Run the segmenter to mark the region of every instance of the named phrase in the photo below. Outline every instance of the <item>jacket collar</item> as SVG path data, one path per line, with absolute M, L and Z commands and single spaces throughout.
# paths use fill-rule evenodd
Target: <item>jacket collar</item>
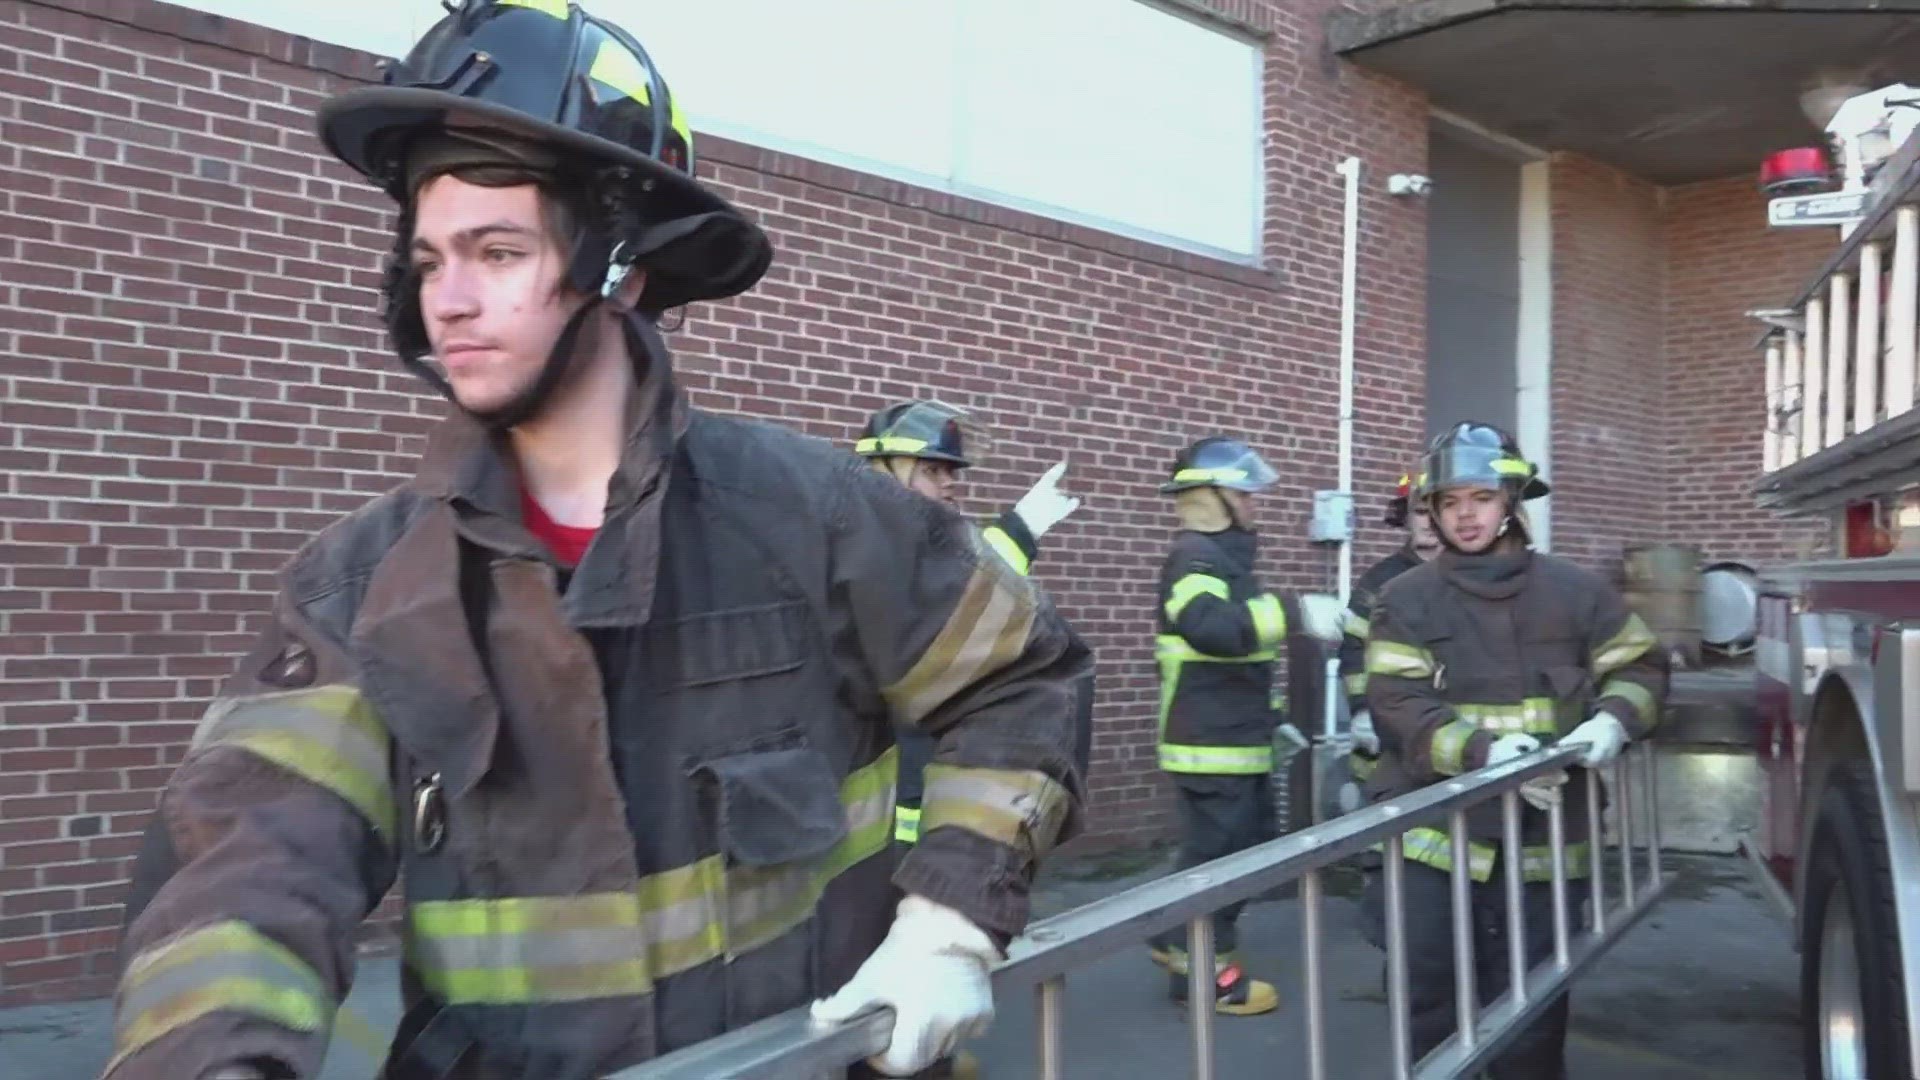
M 659 546 L 659 520 L 671 460 L 691 421 L 691 411 L 673 376 L 671 355 L 654 326 L 635 316 L 626 323 L 625 336 L 636 380 L 627 405 L 622 458 L 610 485 L 604 520 L 595 541 L 576 571 L 564 599 L 571 624 L 578 626 L 636 625 L 645 621 L 650 611 Z M 520 481 L 508 441 L 456 410 L 433 429 L 411 488 L 450 506 L 463 538 L 501 555 L 551 561 L 548 552 L 523 526 L 520 508 Z

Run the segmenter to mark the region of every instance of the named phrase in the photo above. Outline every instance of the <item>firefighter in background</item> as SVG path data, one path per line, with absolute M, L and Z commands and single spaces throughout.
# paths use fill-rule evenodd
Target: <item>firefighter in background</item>
M 1348 762 L 1353 782 L 1343 786 L 1340 799 L 1341 812 L 1351 812 L 1363 802 L 1360 787 L 1376 768 L 1380 745 L 1365 703 L 1366 674 L 1364 654 L 1372 609 L 1387 583 L 1438 554 L 1442 547 L 1425 503 L 1414 504 L 1411 493 L 1422 478 L 1416 471 L 1401 475 L 1394 496 L 1389 500 L 1383 520 L 1389 527 L 1403 529 L 1407 537 L 1402 547 L 1369 567 L 1354 586 L 1344 619 L 1339 658 L 1343 686 L 1348 698 L 1353 751 Z
M 957 509 L 959 473 L 973 465 L 966 443 L 982 443 L 982 434 L 959 409 L 934 401 L 905 401 L 886 407 L 868 419 L 854 451 L 919 494 Z M 1026 577 L 1038 552 L 1038 540 L 1078 508 L 1081 500 L 1061 494 L 1057 484 L 1067 465 L 1063 461 L 1048 471 L 1014 506 L 980 528 L 980 539 L 1019 574 Z M 919 838 L 924 770 L 933 756 L 934 740 L 911 730 L 900 732 L 901 761 L 894 838 L 906 845 Z M 1083 777 L 1089 765 L 1091 734 L 1091 671 L 1076 693 L 1076 763 Z
M 1248 444 L 1229 437 L 1206 437 L 1179 452 L 1161 492 L 1174 495 L 1181 528 L 1160 574 L 1157 653 L 1162 681 L 1158 755 L 1161 768 L 1172 775 L 1182 830 L 1178 866 L 1184 870 L 1271 839 L 1274 829 L 1271 789 L 1275 731 L 1280 719 L 1274 694 L 1274 661 L 1291 623 L 1329 643 L 1339 638 L 1338 602 L 1330 596 L 1303 596 L 1297 602 L 1264 589 L 1255 573 L 1258 539 L 1253 527 L 1252 498 L 1278 481 L 1277 473 Z M 1279 999 L 1272 984 L 1246 976 L 1236 955 L 1239 903 L 1214 913 L 1216 1011 L 1230 1015 L 1256 1015 L 1276 1009 Z M 1177 1002 L 1186 1000 L 1188 962 L 1184 930 L 1175 930 L 1154 940 L 1152 958 L 1170 973 L 1169 989 Z
M 1487 424 L 1461 423 L 1431 444 L 1418 494 L 1432 515 L 1445 551 L 1392 581 L 1375 606 L 1367 649 L 1367 700 L 1383 750 L 1367 792 L 1377 802 L 1560 742 L 1585 745 L 1581 766 L 1524 791 L 1522 872 L 1528 955 L 1536 963 L 1552 952 L 1551 861 L 1545 808 L 1557 799 L 1567 807 L 1568 874 L 1579 875 L 1589 866 L 1585 847 L 1596 826 L 1587 819 L 1586 785 L 1633 740 L 1652 734 L 1668 683 L 1667 661 L 1654 636 L 1607 581 L 1571 562 L 1530 550 L 1522 501 L 1549 493 L 1511 435 Z M 1406 932 L 1413 1054 L 1417 1059 L 1445 1040 L 1455 1027 L 1449 836 L 1443 829 L 1422 826 L 1404 836 Z M 1500 805 L 1496 800 L 1469 811 L 1471 896 L 1478 996 L 1489 1003 L 1507 988 L 1506 911 Z M 1493 1080 L 1551 1080 L 1562 1075 L 1569 1002 L 1563 994 L 1491 1066 Z M 1376 923 L 1385 911 L 1377 875 L 1365 904 Z M 1575 911 L 1587 891 L 1585 879 L 1571 882 Z

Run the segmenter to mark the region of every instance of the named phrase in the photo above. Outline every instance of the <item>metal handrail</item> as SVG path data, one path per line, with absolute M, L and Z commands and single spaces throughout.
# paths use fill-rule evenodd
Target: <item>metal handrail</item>
M 1582 934 L 1570 929 L 1563 808 L 1550 809 L 1554 954 L 1531 970 L 1527 964 L 1520 845 L 1520 787 L 1528 781 L 1576 765 L 1582 748 L 1555 746 L 1413 792 L 1275 840 L 1145 884 L 1036 923 L 1010 946 L 1009 957 L 991 973 L 997 1001 L 1033 987 L 1037 996 L 1039 1076 L 1053 1080 L 1065 1075 L 1062 1031 L 1065 978 L 1071 971 L 1185 924 L 1189 934 L 1189 1001 L 1196 1078 L 1212 1080 L 1213 952 L 1211 913 L 1230 904 L 1250 900 L 1297 878 L 1303 905 L 1303 955 L 1310 1080 L 1326 1080 L 1321 953 L 1322 869 L 1377 845 L 1384 845 L 1389 1001 L 1395 1080 L 1439 1080 L 1482 1067 L 1532 1018 L 1650 907 L 1663 889 L 1652 749 L 1638 746 L 1604 770 L 1619 803 L 1621 897 L 1616 909 L 1606 907 L 1605 838 L 1598 783 L 1587 784 L 1591 829 L 1592 925 Z M 783 1080 L 832 1074 L 887 1048 L 893 1016 L 884 1007 L 832 1028 L 816 1026 L 803 1007 L 616 1073 L 610 1080 Z M 1446 818 L 1453 836 L 1454 939 L 1461 1027 L 1416 1067 L 1410 1060 L 1401 837 L 1408 829 Z M 1483 1010 L 1475 1010 L 1470 909 L 1461 899 L 1470 889 L 1465 811 L 1495 798 L 1502 800 L 1510 951 L 1511 990 Z M 1647 873 L 1638 879 L 1634 863 L 1636 767 L 1645 771 L 1647 807 Z

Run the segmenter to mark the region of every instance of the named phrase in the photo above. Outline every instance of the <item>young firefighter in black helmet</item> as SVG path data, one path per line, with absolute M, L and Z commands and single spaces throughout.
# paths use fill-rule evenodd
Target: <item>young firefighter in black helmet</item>
M 1386 583 L 1438 554 L 1442 546 L 1424 502 L 1415 503 L 1411 496 L 1421 478 L 1417 470 L 1400 476 L 1394 495 L 1389 499 L 1383 520 L 1389 527 L 1405 530 L 1404 545 L 1368 568 L 1354 585 L 1344 619 L 1338 663 L 1349 705 L 1350 729 L 1355 745 L 1348 764 L 1355 784 L 1341 791 L 1341 808 L 1345 813 L 1357 808 L 1362 800 L 1358 785 L 1365 782 L 1377 765 L 1380 744 L 1366 705 L 1365 647 L 1373 608 Z
M 1488 424 L 1461 423 L 1436 438 L 1427 453 L 1419 496 L 1428 506 L 1446 550 L 1390 582 L 1375 608 L 1367 650 L 1367 698 L 1383 751 L 1367 792 L 1376 802 L 1558 742 L 1587 746 L 1582 765 L 1560 784 L 1529 792 L 1522 825 L 1524 898 L 1528 956 L 1536 963 L 1552 951 L 1551 862 L 1544 807 L 1556 797 L 1567 807 L 1568 873 L 1584 873 L 1590 829 L 1585 794 L 1591 771 L 1617 757 L 1628 741 L 1652 734 L 1667 684 L 1667 661 L 1654 636 L 1606 581 L 1576 564 L 1530 550 L 1522 501 L 1549 493 L 1510 435 Z M 1439 828 L 1422 827 L 1405 835 L 1405 907 L 1413 1053 L 1418 1059 L 1455 1029 L 1449 837 Z M 1475 971 L 1481 1002 L 1492 1002 L 1507 986 L 1500 807 L 1495 801 L 1469 813 Z M 1563 1075 L 1568 1002 L 1563 995 L 1510 1046 L 1489 1070 L 1496 1080 L 1552 1080 Z M 1370 886 L 1367 906 L 1377 921 L 1384 909 L 1378 880 Z M 1575 904 L 1585 892 L 1584 881 L 1575 882 Z
M 935 401 L 909 401 L 892 404 L 870 417 L 854 447 L 856 452 L 915 492 L 950 506 L 958 506 L 959 473 L 973 465 L 965 435 L 971 424 L 960 410 Z M 1038 552 L 1038 540 L 1079 506 L 1079 500 L 1060 493 L 1057 482 L 1067 466 L 1063 462 L 1053 467 L 1010 509 L 980 528 L 981 541 L 1020 575 L 1027 575 Z M 905 845 L 915 843 L 920 833 L 924 772 L 934 753 L 934 740 L 909 730 L 900 734 L 901 763 L 895 838 Z M 1084 778 L 1090 750 L 1090 674 L 1078 689 L 1076 715 L 1076 764 Z
M 289 562 L 266 630 L 210 710 L 164 793 L 136 870 L 117 1007 L 113 1080 L 314 1079 L 352 974 L 355 929 L 398 877 L 405 889 L 404 1017 L 381 1074 L 387 1080 L 587 1080 L 809 1002 L 824 1023 L 890 1005 L 893 1040 L 871 1066 L 894 1076 L 922 1069 L 991 1018 L 990 967 L 1024 925 L 1033 863 L 1074 826 L 1071 695 L 1088 661 L 1044 599 L 998 560 L 977 555 L 967 523 L 823 441 L 689 407 L 652 318 L 669 307 L 742 293 L 768 268 L 771 245 L 751 220 L 693 178 L 692 142 L 679 105 L 639 44 L 616 26 L 556 0 L 465 0 L 375 86 L 348 91 L 321 107 L 322 142 L 400 206 L 384 308 L 397 353 L 455 406 L 431 435 L 417 477 L 327 529 Z M 921 727 L 938 740 L 949 771 L 927 789 L 927 813 L 951 817 L 901 861 L 889 850 L 898 727 Z
M 1274 733 L 1280 719 L 1273 697 L 1274 661 L 1292 623 L 1327 642 L 1338 640 L 1338 601 L 1326 596 L 1283 597 L 1263 588 L 1255 573 L 1258 542 L 1252 524 L 1252 497 L 1275 484 L 1279 476 L 1248 444 L 1228 437 L 1208 437 L 1178 452 L 1162 493 L 1174 494 L 1181 527 L 1160 575 L 1156 652 L 1161 674 L 1158 763 L 1172 778 L 1182 830 L 1178 864 L 1182 870 L 1255 845 L 1273 836 L 1271 781 Z M 1237 922 L 1242 906 L 1235 904 L 1214 914 L 1216 1010 L 1229 1015 L 1254 1015 L 1274 1010 L 1280 1000 L 1272 984 L 1246 976 L 1237 957 Z M 1154 940 L 1152 956 L 1169 971 L 1170 994 L 1178 1001 L 1186 1000 L 1188 961 L 1185 932 L 1181 929 Z

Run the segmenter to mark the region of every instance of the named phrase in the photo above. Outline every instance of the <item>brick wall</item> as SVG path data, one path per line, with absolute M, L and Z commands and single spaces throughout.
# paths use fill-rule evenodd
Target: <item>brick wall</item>
M 370 57 L 142 0 L 0 0 L 0 576 L 0 1004 L 83 995 L 107 988 L 123 881 L 146 814 L 206 700 L 259 623 L 275 569 L 313 531 L 402 478 L 437 407 L 394 370 L 369 315 L 375 254 L 387 245 L 385 209 L 309 136 L 316 102 L 371 72 Z M 1164 805 L 1152 769 L 1151 587 L 1171 521 L 1152 486 L 1178 443 L 1216 429 L 1244 431 L 1281 463 L 1287 483 L 1269 503 L 1276 583 L 1324 586 L 1328 559 L 1301 544 L 1307 492 L 1334 483 L 1340 183 L 1332 168 L 1348 152 L 1367 160 L 1358 432 L 1360 491 L 1379 499 L 1417 437 L 1422 372 L 1424 231 L 1418 208 L 1386 199 L 1383 177 L 1424 167 L 1422 101 L 1323 57 L 1316 4 L 1207 0 L 1207 5 L 1269 37 L 1267 266 L 1258 272 L 718 140 L 703 140 L 705 171 L 774 230 L 780 261 L 752 297 L 699 309 L 675 338 L 686 382 L 702 405 L 776 417 L 839 439 L 888 398 L 932 392 L 976 410 L 997 430 L 998 455 L 970 484 L 978 511 L 998 509 L 1063 453 L 1085 507 L 1049 541 L 1039 574 L 1101 653 L 1094 819 L 1110 835 L 1159 829 Z M 1361 566 L 1395 541 L 1376 525 L 1364 537 Z
M 1661 538 L 1664 496 L 1660 486 L 1667 441 L 1662 417 L 1663 319 L 1666 278 L 1661 191 L 1652 185 L 1591 161 L 1563 154 L 1552 163 L 1550 182 L 1552 209 L 1552 479 L 1554 487 L 1552 537 L 1554 552 L 1600 567 L 1618 560 L 1622 546 Z
M 1672 188 L 1667 199 L 1666 241 L 1671 289 L 1665 324 L 1665 392 L 1673 450 L 1668 474 L 1667 532 L 1700 546 L 1707 559 L 1735 558 L 1759 565 L 1800 557 L 1825 537 L 1825 522 L 1782 519 L 1758 508 L 1745 492 L 1760 473 L 1764 408 L 1764 355 L 1754 347 L 1763 326 L 1744 315 L 1747 310 L 1781 305 L 1793 298 L 1837 247 L 1835 229 L 1768 229 L 1764 197 L 1750 177 Z

